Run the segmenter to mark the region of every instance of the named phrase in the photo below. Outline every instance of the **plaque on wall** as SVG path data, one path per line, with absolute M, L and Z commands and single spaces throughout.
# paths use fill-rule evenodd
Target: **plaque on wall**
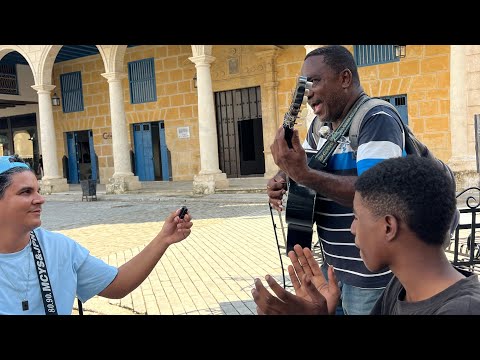
M 177 135 L 179 139 L 190 138 L 189 126 L 185 127 L 178 127 L 177 130 Z

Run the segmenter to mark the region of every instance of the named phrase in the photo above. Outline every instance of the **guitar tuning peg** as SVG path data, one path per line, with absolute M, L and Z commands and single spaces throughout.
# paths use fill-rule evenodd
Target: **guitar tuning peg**
M 313 84 L 313 82 L 307 81 L 305 85 L 306 86 L 306 90 L 308 90 L 312 88 Z

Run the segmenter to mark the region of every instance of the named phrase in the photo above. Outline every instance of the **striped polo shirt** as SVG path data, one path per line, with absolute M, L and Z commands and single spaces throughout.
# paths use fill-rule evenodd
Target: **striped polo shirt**
M 325 260 L 328 265 L 333 265 L 338 280 L 350 285 L 363 288 L 384 288 L 393 276 L 388 267 L 376 273 L 370 272 L 365 266 L 360 256 L 359 249 L 355 246 L 354 237 L 349 230 L 353 219 L 353 208 L 345 207 L 318 193 L 315 208 L 315 221 Z M 327 166 L 324 171 L 338 175 L 359 175 L 382 160 L 393 157 L 406 156 L 403 129 L 396 116 L 387 106 L 377 106 L 367 113 L 360 129 L 358 139 L 359 146 L 355 155 L 350 145 L 348 137 L 342 137 L 339 145 L 329 160 Z M 303 145 L 306 150 L 319 149 L 326 140 L 320 137 L 318 132 L 321 126 L 326 124 L 317 124 L 316 117 L 310 126 L 307 137 Z

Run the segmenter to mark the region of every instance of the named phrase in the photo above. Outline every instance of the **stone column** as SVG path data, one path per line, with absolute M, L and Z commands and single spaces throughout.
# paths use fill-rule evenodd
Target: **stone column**
M 106 185 L 106 194 L 119 194 L 131 190 L 136 190 L 141 188 L 141 184 L 136 176 L 131 172 L 130 149 L 128 142 L 128 136 L 124 104 L 122 81 L 127 75 L 125 73 L 113 72 L 100 74 L 108 80 L 109 86 L 110 107 L 111 117 L 112 139 L 114 170 L 113 177 L 109 179 Z
M 256 55 L 263 61 L 265 68 L 265 81 L 261 86 L 262 108 L 262 116 L 263 138 L 264 145 L 265 171 L 264 177 L 268 179 L 272 177 L 278 172 L 278 168 L 274 161 L 270 150 L 270 146 L 274 140 L 276 131 L 281 124 L 278 112 L 278 103 L 277 99 L 278 93 L 278 81 L 276 81 L 276 59 L 278 55 L 278 49 L 273 49 L 257 52 Z
M 50 194 L 54 192 L 64 192 L 69 190 L 67 179 L 63 178 L 59 173 L 57 152 L 56 143 L 55 128 L 54 124 L 51 97 L 51 92 L 55 87 L 55 85 L 33 85 L 32 88 L 37 91 L 38 95 L 39 113 L 39 128 L 41 143 L 43 163 L 43 168 L 44 174 L 39 183 L 43 194 Z
M 467 153 L 468 135 L 468 123 L 474 119 L 468 119 L 468 111 L 467 96 L 468 92 L 466 46 L 464 45 L 450 45 L 450 131 L 452 155 L 448 162 L 448 164 L 455 173 L 457 182 L 457 190 L 461 190 L 470 186 L 478 186 L 478 175 L 476 171 L 476 155 Z
M 197 75 L 198 109 L 200 158 L 201 165 L 199 174 L 194 176 L 193 187 L 193 192 L 197 194 L 210 194 L 214 193 L 216 188 L 227 188 L 229 183 L 225 173 L 222 173 L 219 168 L 218 149 L 218 143 L 215 112 L 212 83 L 210 70 L 211 64 L 216 58 L 209 55 L 198 55 L 188 58 L 195 64 Z

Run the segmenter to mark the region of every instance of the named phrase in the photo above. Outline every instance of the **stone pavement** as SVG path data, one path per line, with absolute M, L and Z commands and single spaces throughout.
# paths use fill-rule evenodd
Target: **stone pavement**
M 286 268 L 290 261 L 283 253 L 281 263 L 265 189 L 267 180 L 263 178 L 230 179 L 230 188 L 211 195 L 192 195 L 192 181 L 170 182 L 144 182 L 142 191 L 119 195 L 105 195 L 105 186 L 99 185 L 97 191 L 97 201 L 82 201 L 80 185 L 70 185 L 70 192 L 47 195 L 42 216 L 44 228 L 68 235 L 89 249 L 92 254 L 115 266 L 120 266 L 139 252 L 160 231 L 165 217 L 172 211 L 185 204 L 189 208 L 194 223 L 191 235 L 185 240 L 170 247 L 149 276 L 138 288 L 124 298 L 117 300 L 94 297 L 84 304 L 84 314 L 103 314 L 128 315 L 143 314 L 156 315 L 185 314 L 206 314 L 247 315 L 256 314 L 251 291 L 255 277 L 263 278 L 268 273 L 283 284 L 282 267 Z M 277 212 L 273 212 L 274 220 L 279 230 L 280 224 Z M 281 231 L 277 230 L 278 241 L 283 244 Z M 462 223 L 468 223 L 469 219 L 462 214 Z M 318 240 L 314 231 L 314 244 Z
M 194 222 L 191 235 L 185 240 L 170 247 L 149 276 L 138 288 L 124 298 L 117 300 L 94 297 L 83 305 L 85 314 L 147 314 L 151 315 L 190 314 L 205 314 L 248 315 L 256 313 L 251 291 L 254 279 L 269 274 L 283 283 L 282 270 L 265 189 L 267 179 L 261 178 L 232 179 L 230 188 L 216 194 L 200 196 L 192 194 L 192 182 L 151 182 L 136 194 L 106 195 L 100 184 L 97 191 L 98 201 L 81 201 L 81 188 L 74 184 L 69 192 L 47 195 L 42 216 L 44 228 L 68 235 L 90 250 L 92 254 L 115 266 L 120 266 L 142 250 L 161 228 L 165 217 L 171 212 L 184 204 L 188 206 Z M 284 267 L 289 264 L 288 258 L 282 254 Z M 279 217 L 275 211 L 277 225 Z

